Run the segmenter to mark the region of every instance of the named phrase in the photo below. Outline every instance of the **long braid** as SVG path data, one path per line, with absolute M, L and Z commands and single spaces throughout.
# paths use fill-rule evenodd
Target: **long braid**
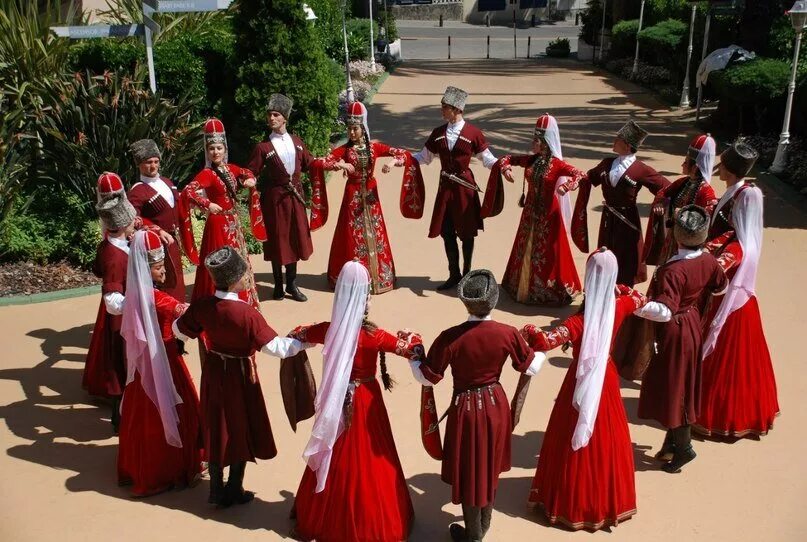
M 380 350 L 379 355 L 379 362 L 382 382 L 385 390 L 391 391 L 395 383 L 395 382 L 391 377 L 388 372 L 386 361 L 386 352 Z M 366 316 L 363 324 L 363 328 L 370 333 L 374 333 L 378 330 L 378 326 L 374 323 L 366 319 Z

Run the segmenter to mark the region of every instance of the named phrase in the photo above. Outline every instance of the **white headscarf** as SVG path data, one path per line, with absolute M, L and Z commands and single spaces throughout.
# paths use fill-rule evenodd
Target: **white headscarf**
M 317 394 L 315 405 L 316 415 L 311 435 L 302 457 L 317 476 L 317 484 L 315 492 L 321 492 L 325 487 L 334 445 L 344 429 L 343 408 L 365 312 L 370 286 L 370 278 L 367 270 L 361 263 L 352 261 L 344 265 L 337 279 L 330 325 L 325 337 L 323 352 L 323 369 L 322 382 Z
M 724 325 L 730 314 L 742 307 L 755 293 L 756 276 L 760 257 L 763 237 L 763 196 L 761 191 L 758 187 L 752 186 L 741 191 L 733 207 L 731 218 L 737 239 L 742 248 L 742 259 L 731 281 L 714 318 L 707 331 L 702 350 L 702 358 L 706 357 L 714 350 L 717 340 Z
M 558 124 L 555 118 L 548 114 L 544 114 L 549 119 L 544 134 L 544 140 L 547 144 L 552 155 L 559 160 L 563 160 L 562 150 Z M 556 194 L 558 187 L 568 181 L 568 177 L 562 176 L 557 179 L 555 187 L 555 192 L 559 201 L 562 218 L 567 232 L 571 230 L 571 222 L 573 210 L 571 195 L 569 192 L 563 195 Z
M 586 263 L 585 292 L 584 327 L 578 359 L 573 405 L 578 410 L 579 415 L 572 439 L 572 450 L 577 450 L 587 445 L 594 431 L 610 350 L 615 314 L 615 287 L 618 267 L 616 258 L 611 251 L 595 252 Z
M 703 143 L 698 152 L 696 160 L 696 166 L 700 172 L 704 180 L 710 184 L 713 173 L 716 154 L 716 145 L 715 141 L 711 136 L 707 134 Z
M 132 242 L 128 261 L 126 295 L 122 318 L 121 334 L 125 341 L 127 366 L 127 386 L 133 381 L 136 373 L 140 373 L 140 383 L 149 399 L 154 403 L 160 415 L 167 444 L 181 449 L 182 443 L 178 428 L 179 418 L 176 407 L 183 402 L 175 387 L 157 316 L 150 268 L 145 240 L 146 232 L 142 230 L 136 232 Z

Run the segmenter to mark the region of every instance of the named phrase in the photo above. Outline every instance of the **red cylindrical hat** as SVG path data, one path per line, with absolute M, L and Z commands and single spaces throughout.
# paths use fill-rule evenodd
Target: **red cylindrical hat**
M 122 180 L 116 173 L 110 172 L 104 172 L 99 177 L 97 183 L 97 192 L 99 196 L 107 196 L 118 193 L 123 192 L 124 188 Z
M 144 237 L 145 246 L 148 256 L 148 261 L 150 265 L 165 260 L 165 251 L 160 237 L 153 231 L 147 230 Z
M 205 122 L 204 127 L 204 132 L 206 135 L 221 134 L 225 134 L 225 129 L 223 123 L 218 119 L 214 118 L 210 118 Z

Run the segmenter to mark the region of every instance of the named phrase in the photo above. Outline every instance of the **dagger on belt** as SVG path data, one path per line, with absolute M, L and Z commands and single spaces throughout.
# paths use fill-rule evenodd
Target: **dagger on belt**
M 306 204 L 304 199 L 293 184 L 290 181 L 285 184 L 286 191 L 290 193 L 305 207 Z
M 617 211 L 609 205 L 604 201 L 603 204 L 604 208 L 611 212 L 615 217 L 635 231 L 641 233 L 638 227 L 629 220 L 623 215 Z
M 456 175 L 444 171 L 440 171 L 440 177 L 447 179 L 464 187 L 474 190 L 478 192 L 482 192 L 482 190 L 477 186 Z

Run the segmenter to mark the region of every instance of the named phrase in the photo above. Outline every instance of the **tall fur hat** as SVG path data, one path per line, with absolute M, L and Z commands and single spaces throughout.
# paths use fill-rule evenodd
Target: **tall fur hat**
M 136 217 L 136 211 L 124 194 L 108 198 L 97 203 L 96 208 L 98 214 L 104 226 L 107 230 L 116 231 L 127 226 L 133 222 Z
M 623 140 L 635 149 L 639 149 L 648 135 L 648 132 L 641 128 L 637 123 L 630 119 L 617 133 L 617 137 Z
M 281 114 L 287 120 L 289 119 L 292 111 L 293 103 L 292 99 L 282 94 L 277 93 L 273 93 L 270 97 L 267 107 L 267 112 L 275 111 Z
M 155 141 L 151 139 L 142 139 L 137 141 L 136 141 L 130 145 L 130 150 L 136 164 L 139 164 L 154 157 L 161 158 L 161 153 Z
M 497 304 L 499 293 L 499 286 L 493 273 L 488 270 L 473 270 L 463 277 L 458 286 L 458 296 L 465 306 L 469 314 L 480 317 L 485 316 L 490 313 Z
M 759 156 L 758 152 L 748 144 L 741 140 L 737 140 L 719 156 L 723 166 L 730 172 L 740 178 L 745 177 L 753 167 Z
M 708 233 L 710 220 L 708 214 L 702 207 L 695 205 L 688 205 L 681 208 L 675 217 L 674 230 L 674 236 L 677 242 L 687 247 L 700 247 L 706 241 Z
M 465 109 L 468 96 L 468 93 L 463 90 L 453 86 L 448 86 L 440 103 L 452 106 L 461 111 Z
M 220 290 L 227 290 L 244 276 L 247 270 L 247 264 L 235 249 L 228 245 L 209 254 L 205 259 L 204 263 L 216 286 Z

